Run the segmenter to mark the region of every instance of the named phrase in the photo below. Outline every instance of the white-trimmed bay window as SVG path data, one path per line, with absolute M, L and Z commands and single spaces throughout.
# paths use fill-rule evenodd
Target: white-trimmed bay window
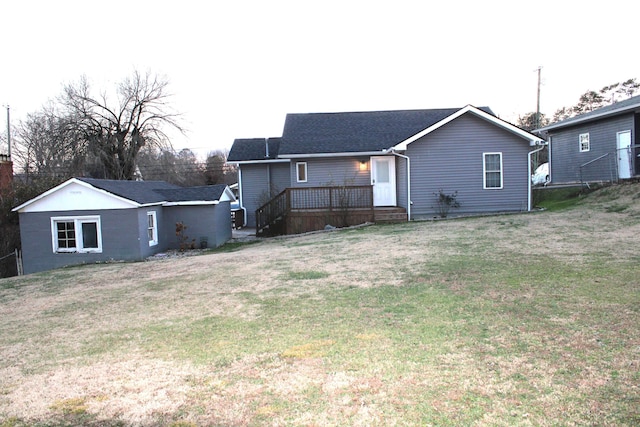
M 98 253 L 102 252 L 101 225 L 99 216 L 81 216 L 77 217 L 51 217 L 52 240 L 53 252 L 56 253 L 89 253 L 91 252 Z
M 147 214 L 147 227 L 149 246 L 154 246 L 158 244 L 158 236 L 156 211 L 148 211 Z
M 503 187 L 502 153 L 497 152 L 495 153 L 483 153 L 483 183 L 484 189 L 502 189 Z

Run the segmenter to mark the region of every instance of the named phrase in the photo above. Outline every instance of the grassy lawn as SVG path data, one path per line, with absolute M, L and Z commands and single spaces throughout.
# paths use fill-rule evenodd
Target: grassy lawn
M 640 425 L 640 183 L 606 188 L 538 213 L 368 227 L 261 241 L 195 256 L 146 262 L 87 266 L 0 280 L 0 426 L 135 425 L 193 426 L 207 425 L 386 426 L 422 425 L 445 426 L 474 425 L 493 426 Z

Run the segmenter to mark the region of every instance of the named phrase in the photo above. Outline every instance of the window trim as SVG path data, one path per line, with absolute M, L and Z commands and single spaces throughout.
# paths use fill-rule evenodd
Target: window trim
M 582 152 L 589 152 L 590 150 L 590 136 L 589 132 L 585 132 L 587 133 L 583 133 L 579 134 L 579 139 L 578 137 L 579 143 L 579 151 Z M 585 144 L 586 142 L 586 148 L 584 148 L 583 144 Z M 585 137 L 585 141 L 583 141 L 583 137 Z
M 298 183 L 304 183 L 308 182 L 308 169 L 307 162 L 296 162 L 296 179 Z M 300 167 L 303 167 L 304 173 L 304 179 L 300 179 Z
M 149 235 L 149 231 L 152 231 L 151 236 L 152 237 L 149 241 L 149 247 L 158 245 L 158 234 L 157 215 L 157 211 L 147 211 L 147 235 Z M 152 217 L 152 225 L 149 225 L 149 218 Z
M 52 248 L 54 253 L 102 253 L 101 219 L 100 216 L 92 215 L 90 216 L 69 216 L 51 217 L 51 226 Z M 73 222 L 74 226 L 75 238 L 76 247 L 72 248 L 58 248 L 58 235 L 57 222 Z M 82 223 L 96 223 L 97 243 L 97 248 L 84 248 L 83 246 Z
M 503 166 L 503 152 L 483 152 L 483 188 L 487 190 L 496 190 L 503 189 L 504 185 L 503 179 L 504 175 Z M 487 170 L 487 155 L 499 155 L 499 170 Z M 487 173 L 495 173 L 500 172 L 500 186 L 495 186 L 487 187 Z

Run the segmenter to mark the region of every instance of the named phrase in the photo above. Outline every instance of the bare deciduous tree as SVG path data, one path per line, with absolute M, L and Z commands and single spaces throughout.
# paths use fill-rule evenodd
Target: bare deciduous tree
M 133 75 L 118 85 L 116 94 L 117 102 L 112 104 L 105 91 L 96 97 L 92 94 L 86 76 L 77 83 L 67 85 L 60 100 L 61 104 L 66 108 L 66 115 L 74 122 L 75 130 L 85 143 L 87 153 L 95 159 L 93 174 L 103 178 L 116 179 L 133 179 L 136 168 L 136 159 L 141 149 L 146 146 L 154 146 L 162 149 L 172 146 L 164 129 L 168 127 L 183 131 L 178 121 L 179 115 L 169 111 L 167 101 L 170 96 L 167 92 L 168 82 L 148 73 L 143 75 L 135 71 Z

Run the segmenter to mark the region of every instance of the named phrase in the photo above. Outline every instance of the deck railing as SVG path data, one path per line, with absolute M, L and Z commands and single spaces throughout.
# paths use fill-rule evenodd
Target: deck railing
M 357 186 L 312 187 L 294 188 L 287 188 L 256 210 L 256 231 L 259 235 L 264 229 L 283 219 L 286 214 L 292 210 L 307 211 L 317 210 L 336 211 L 344 212 L 355 209 L 373 209 L 373 187 L 369 185 Z

